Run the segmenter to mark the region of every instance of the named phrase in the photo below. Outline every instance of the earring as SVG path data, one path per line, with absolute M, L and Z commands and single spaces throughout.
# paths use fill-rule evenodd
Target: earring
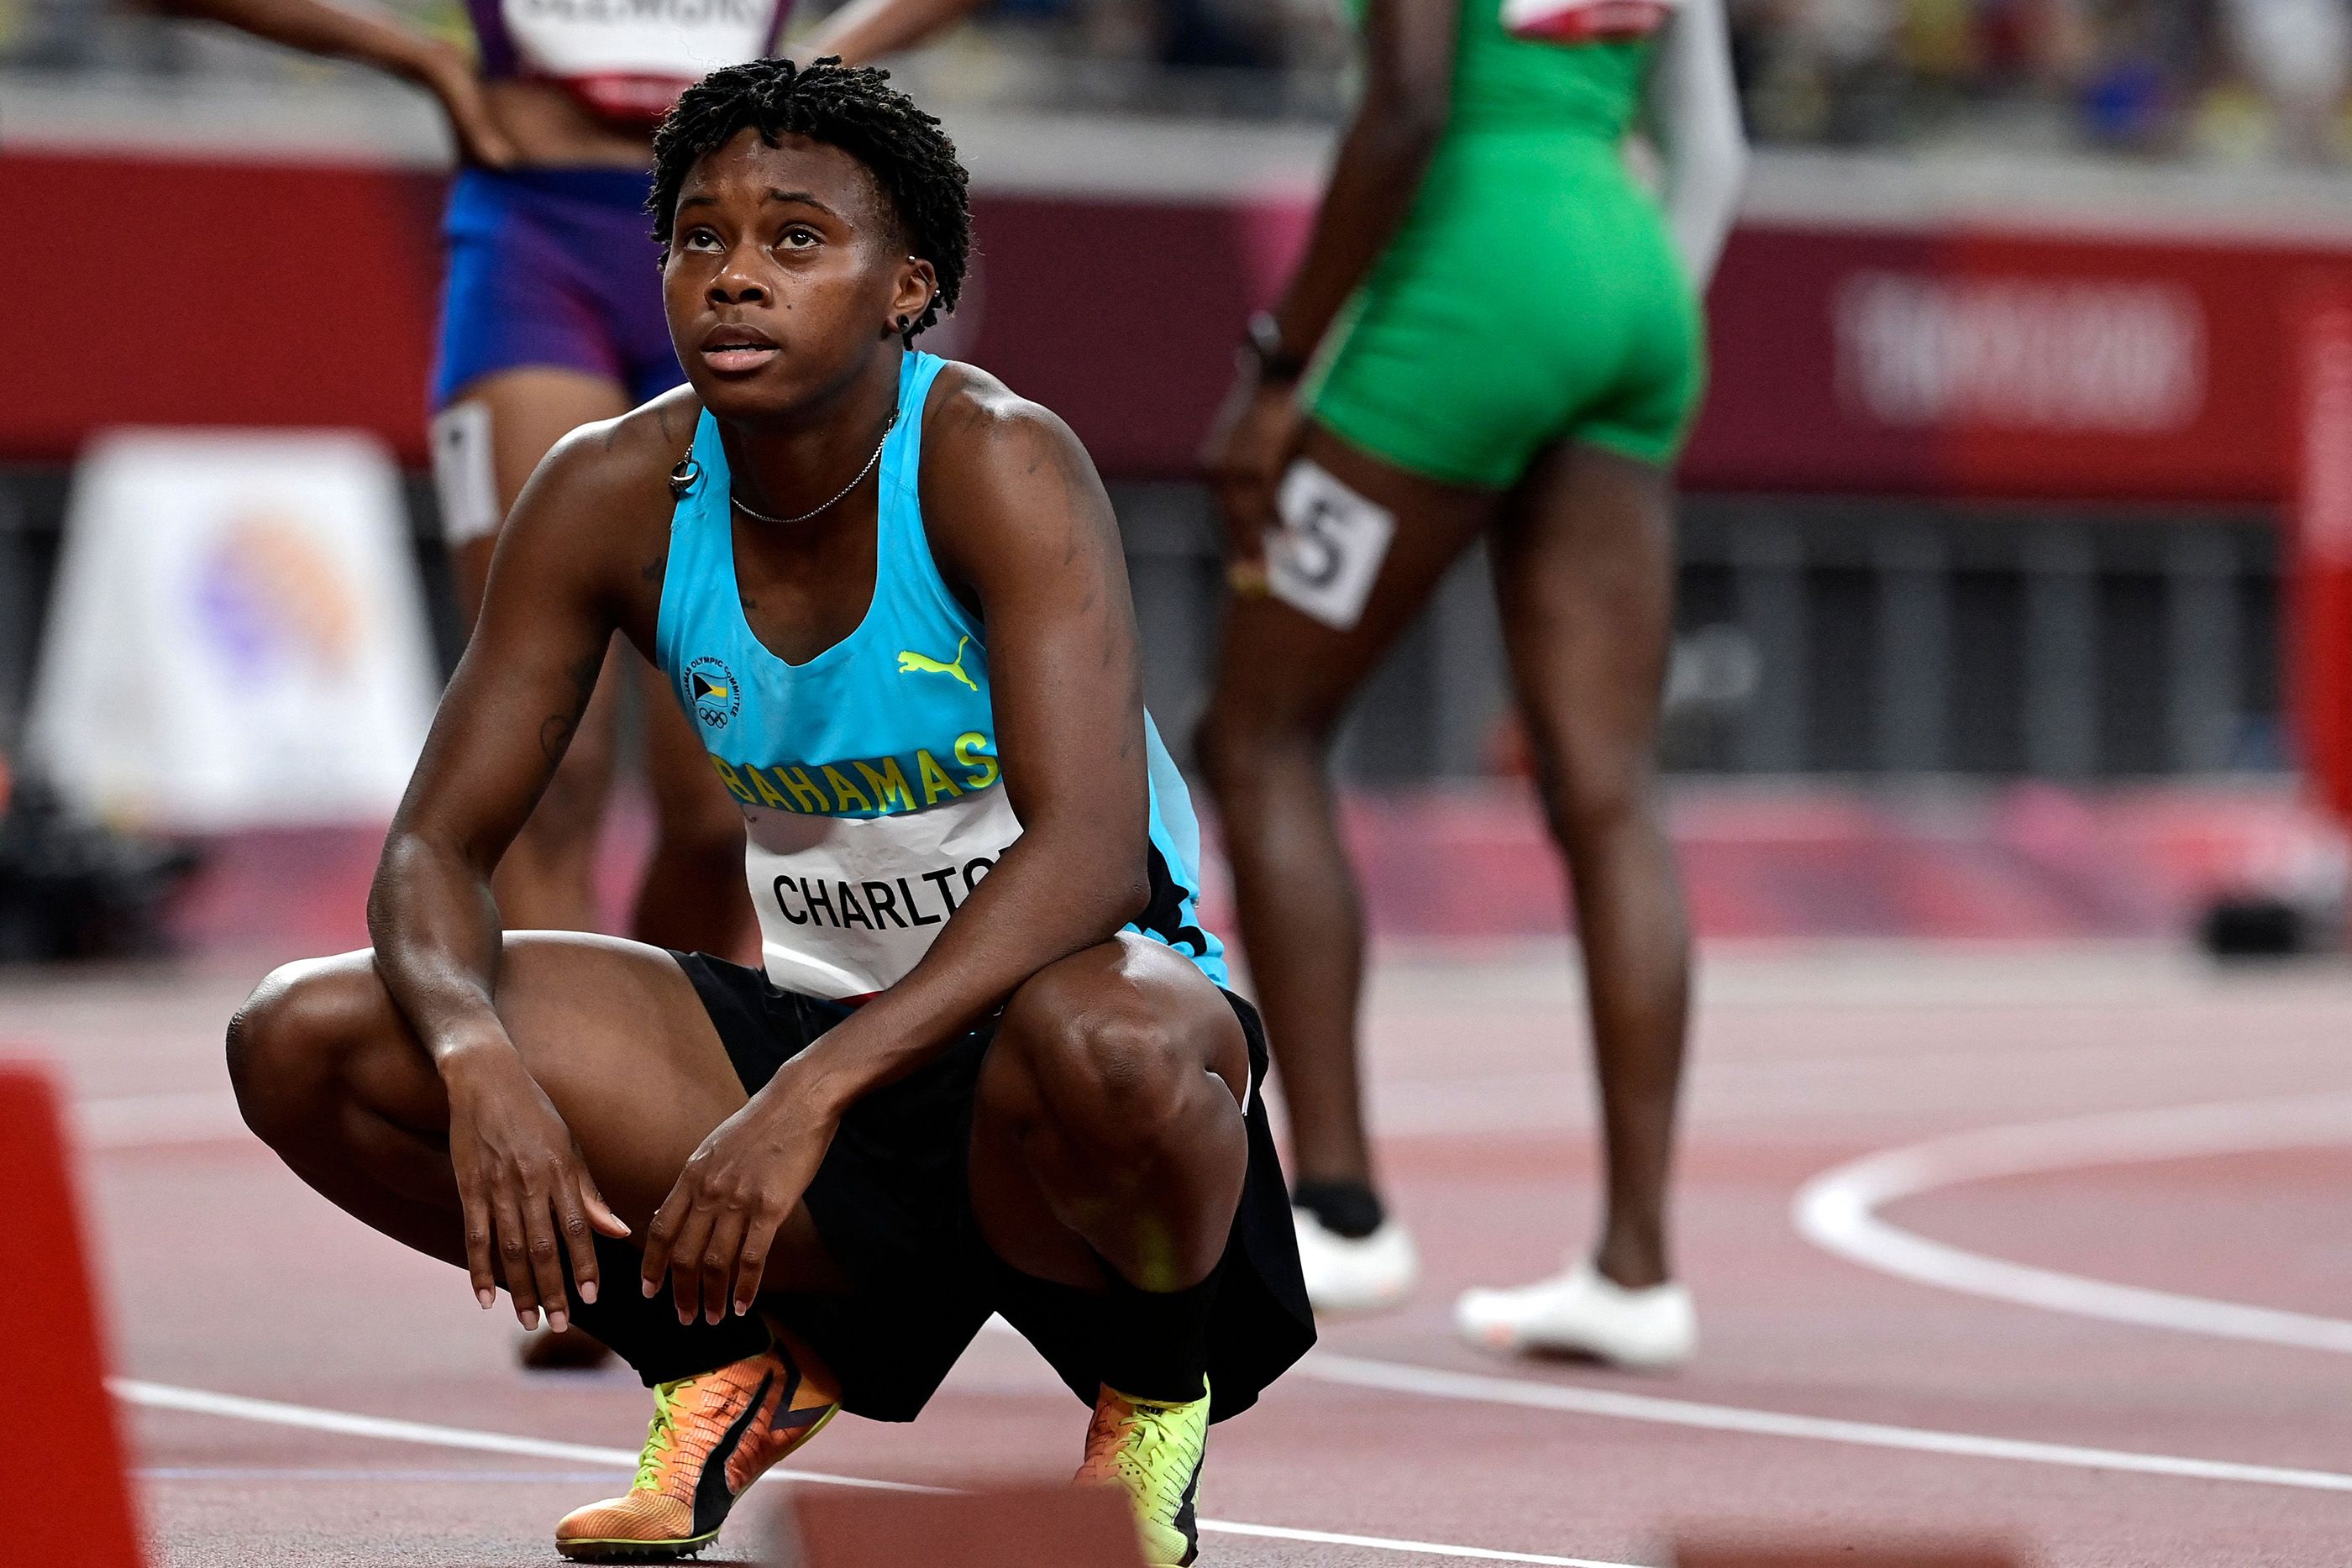
M 902 313 L 896 318 L 896 323 L 898 329 L 903 332 L 908 327 L 909 323 L 909 318 Z
M 674 499 L 683 500 L 699 480 L 700 470 L 690 455 L 679 462 L 673 469 L 668 477 L 668 485 Z

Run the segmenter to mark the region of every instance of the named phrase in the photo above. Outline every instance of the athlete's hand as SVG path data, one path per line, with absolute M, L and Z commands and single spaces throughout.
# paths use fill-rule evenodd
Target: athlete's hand
M 490 111 L 478 69 L 466 52 L 444 41 L 426 41 L 408 68 L 408 75 L 438 99 L 463 161 L 501 170 L 518 162 L 518 151 Z
M 647 1298 L 656 1294 L 667 1272 L 679 1321 L 691 1323 L 698 1315 L 711 1324 L 750 1312 L 760 1291 L 767 1260 L 778 1233 L 818 1171 L 839 1123 L 836 1116 L 789 1090 L 756 1097 L 710 1133 L 688 1161 L 647 1228 L 640 1288 Z
M 1244 366 L 1218 413 L 1201 459 L 1226 533 L 1229 579 L 1238 592 L 1265 592 L 1266 537 L 1278 526 L 1275 504 L 1279 482 L 1303 443 L 1305 428 L 1293 383 L 1263 382 L 1253 368 Z
M 625 1238 L 630 1229 L 604 1202 L 572 1137 L 555 1108 L 510 1047 L 485 1047 L 444 1062 L 443 1074 L 450 1105 L 449 1147 L 463 1211 L 467 1268 L 482 1308 L 493 1307 L 497 1284 L 503 1279 L 522 1327 L 533 1330 L 543 1304 L 551 1327 L 561 1333 L 569 1320 L 562 1266 L 567 1254 L 583 1300 L 595 1301 L 599 1283 L 593 1233 Z

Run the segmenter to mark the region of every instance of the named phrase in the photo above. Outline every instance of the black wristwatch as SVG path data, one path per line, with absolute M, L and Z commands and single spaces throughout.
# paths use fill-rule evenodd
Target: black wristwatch
M 1284 383 L 1298 381 L 1307 368 L 1308 356 L 1286 348 L 1279 324 L 1272 312 L 1261 310 L 1251 316 L 1246 329 L 1245 350 L 1255 361 L 1258 377 L 1263 382 Z

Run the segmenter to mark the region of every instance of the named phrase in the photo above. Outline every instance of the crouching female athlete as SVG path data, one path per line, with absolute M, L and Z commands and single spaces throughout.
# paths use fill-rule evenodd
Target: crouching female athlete
M 936 123 L 870 71 L 770 60 L 718 71 L 685 95 L 657 134 L 655 206 L 669 324 L 692 385 L 562 442 L 527 486 L 499 547 L 484 612 L 388 841 L 370 905 L 374 950 L 289 967 L 266 980 L 229 1029 L 230 1066 L 247 1120 L 307 1182 L 373 1228 L 467 1270 L 485 1308 L 503 1284 L 520 1320 L 583 1322 L 652 1385 L 656 1406 L 635 1488 L 562 1520 L 556 1545 L 572 1558 L 670 1558 L 711 1541 L 737 1495 L 839 1411 L 911 1420 L 992 1311 L 1003 1312 L 1095 1410 L 1080 1474 L 1127 1489 L 1155 1565 L 1194 1560 L 1194 1500 L 1208 1423 L 1245 1407 L 1313 1339 L 1259 1086 L 1266 1061 L 1255 1015 L 1224 990 L 1221 945 L 1198 925 L 1190 803 L 1139 704 L 1136 633 L 1112 511 L 1084 452 L 1060 422 L 979 372 L 908 346 L 958 295 L 970 245 L 964 174 Z M 661 667 L 744 815 L 767 972 L 609 938 L 501 931 L 490 876 L 563 753 L 615 629 Z

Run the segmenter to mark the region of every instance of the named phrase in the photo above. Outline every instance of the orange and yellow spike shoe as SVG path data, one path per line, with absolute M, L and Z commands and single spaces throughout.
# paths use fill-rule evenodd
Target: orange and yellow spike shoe
M 630 1492 L 572 1511 L 556 1526 L 556 1550 L 569 1560 L 600 1562 L 655 1562 L 689 1557 L 715 1540 L 735 1500 L 758 1477 L 814 1436 L 839 1408 L 837 1387 L 811 1354 L 780 1339 L 770 1351 L 707 1374 L 655 1386 L 656 1409 Z

